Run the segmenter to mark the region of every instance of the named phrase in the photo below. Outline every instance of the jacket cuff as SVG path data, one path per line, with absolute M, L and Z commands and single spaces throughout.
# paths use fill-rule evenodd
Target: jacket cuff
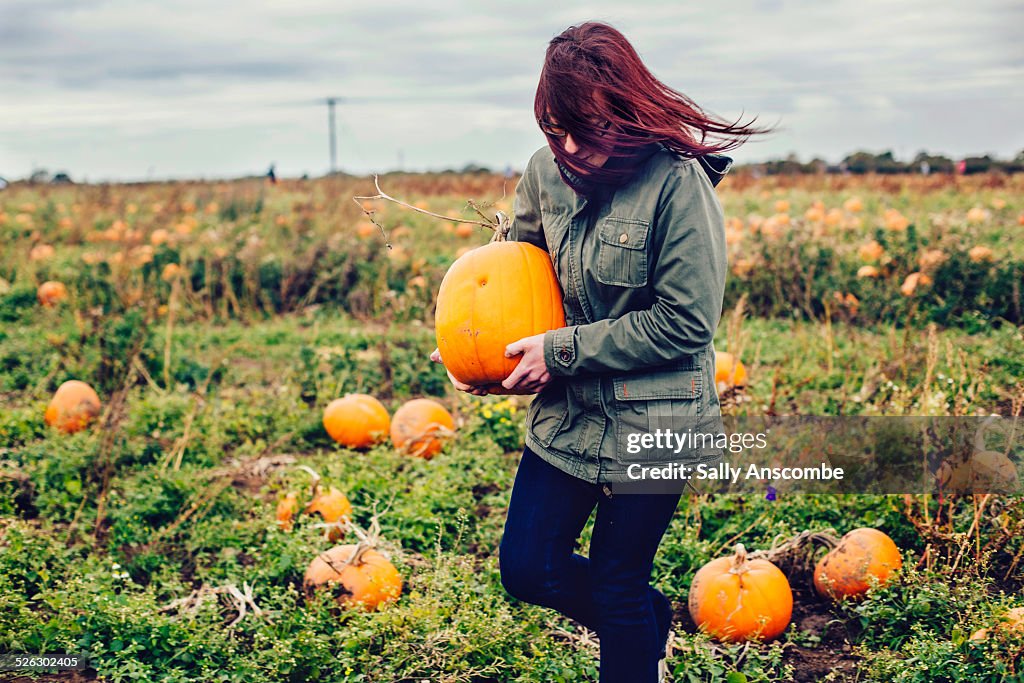
M 571 326 L 548 331 L 544 337 L 544 352 L 545 362 L 551 375 L 556 376 L 567 376 L 573 373 L 572 367 L 576 359 L 576 351 L 574 339 L 575 326 Z

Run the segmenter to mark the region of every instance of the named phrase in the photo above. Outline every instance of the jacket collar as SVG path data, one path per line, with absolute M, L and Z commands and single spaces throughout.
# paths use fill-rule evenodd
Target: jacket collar
M 555 162 L 563 181 L 568 186 L 580 197 L 587 198 L 608 194 L 615 189 L 595 183 L 573 172 L 560 163 L 556 157 Z M 729 156 L 717 154 L 709 154 L 695 157 L 714 188 L 722 181 L 733 165 L 733 159 Z M 637 156 L 643 158 L 649 157 L 664 146 L 658 144 L 653 144 L 642 149 Z M 617 159 L 612 159 L 608 163 L 624 163 Z
M 725 176 L 731 168 L 733 162 L 732 158 L 724 155 L 712 154 L 696 157 L 702 168 L 705 172 L 713 186 L 717 186 Z

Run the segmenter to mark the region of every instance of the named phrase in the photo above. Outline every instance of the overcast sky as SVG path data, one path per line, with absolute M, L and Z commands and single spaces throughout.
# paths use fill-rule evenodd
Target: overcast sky
M 660 2 L 516 0 L 494 3 L 447 0 L 383 0 L 377 5 L 349 0 L 178 0 L 0 0 L 0 176 L 19 178 L 40 167 L 91 180 L 237 176 L 263 172 L 275 161 L 279 175 L 323 174 L 329 164 L 326 96 L 352 98 L 338 105 L 339 168 L 349 172 L 459 168 L 468 163 L 519 168 L 544 141 L 532 117 L 532 99 L 547 42 L 567 26 L 593 18 L 609 22 L 627 35 L 656 76 L 720 116 L 754 115 L 781 128 L 772 136 L 732 153 L 740 163 L 795 154 L 837 161 L 850 151 L 891 149 L 903 159 L 923 149 L 958 156 L 986 153 L 1008 158 L 1024 148 L 1024 3 L 1019 0 L 734 0 L 725 4 L 679 0 Z

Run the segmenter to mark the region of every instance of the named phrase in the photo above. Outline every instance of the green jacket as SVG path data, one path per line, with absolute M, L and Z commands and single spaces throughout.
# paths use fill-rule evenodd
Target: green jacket
M 727 169 L 701 168 L 708 162 L 682 158 L 661 147 L 632 179 L 595 210 L 562 181 L 550 149 L 546 146 L 533 155 L 516 190 L 509 239 L 528 242 L 549 251 L 562 290 L 567 327 L 545 333 L 545 360 L 553 379 L 535 398 L 528 409 L 526 444 L 542 458 L 567 473 L 593 483 L 634 481 L 629 465 L 667 461 L 692 463 L 712 461 L 723 452 L 712 447 L 656 452 L 626 448 L 633 434 L 652 433 L 659 429 L 721 431 L 720 408 L 715 383 L 713 339 L 722 311 L 727 262 L 723 212 L 713 187 Z

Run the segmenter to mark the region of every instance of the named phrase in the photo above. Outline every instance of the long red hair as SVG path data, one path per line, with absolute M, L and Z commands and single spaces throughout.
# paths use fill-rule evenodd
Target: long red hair
M 643 63 L 637 52 L 621 32 L 602 22 L 587 22 L 567 29 L 550 41 L 536 92 L 534 107 L 536 119 L 555 122 L 569 132 L 581 150 L 611 157 L 619 162 L 599 167 L 568 154 L 564 148 L 564 138 L 548 136 L 549 145 L 560 164 L 577 170 L 595 182 L 617 184 L 630 176 L 635 169 L 628 161 L 642 148 L 657 142 L 683 156 L 696 157 L 736 148 L 752 135 L 767 133 L 770 129 L 754 127 L 750 124 L 730 123 L 706 113 L 687 96 L 659 81 Z M 610 120 L 611 126 L 605 131 L 600 126 Z

